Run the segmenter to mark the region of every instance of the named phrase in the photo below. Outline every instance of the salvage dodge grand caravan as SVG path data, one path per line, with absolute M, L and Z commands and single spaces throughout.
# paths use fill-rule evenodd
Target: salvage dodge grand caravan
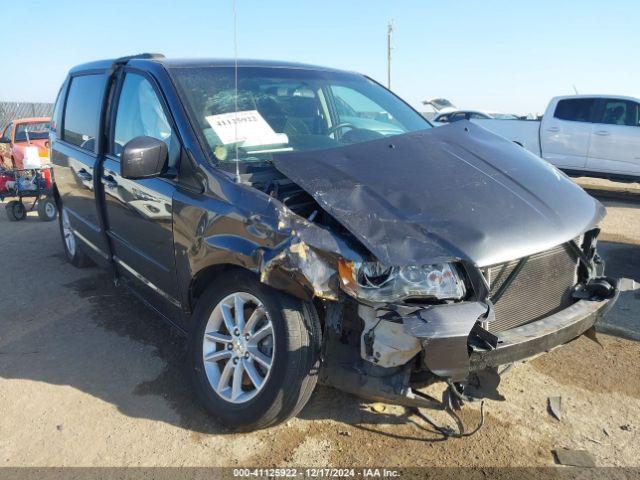
M 58 95 L 51 130 L 51 149 L 61 233 L 67 257 L 78 268 L 95 262 L 109 269 L 117 283 L 127 286 L 162 316 L 189 335 L 189 367 L 197 393 L 209 411 L 230 426 L 248 429 L 267 427 L 298 413 L 309 399 L 318 380 L 367 398 L 416 407 L 437 407 L 438 402 L 417 389 L 439 379 L 459 399 L 497 396 L 498 367 L 542 353 L 582 335 L 611 306 L 618 292 L 617 281 L 603 277 L 603 264 L 596 253 L 596 240 L 605 208 L 551 165 L 514 144 L 466 121 L 435 129 L 406 103 L 365 75 L 306 65 L 256 61 L 170 60 L 160 55 L 145 54 L 115 60 L 95 62 L 72 68 Z

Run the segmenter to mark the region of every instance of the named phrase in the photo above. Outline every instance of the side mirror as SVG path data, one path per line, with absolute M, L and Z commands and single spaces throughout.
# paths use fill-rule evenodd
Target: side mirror
M 0 137 L 0 143 L 5 144 L 10 144 L 10 138 L 6 137 Z
M 141 136 L 133 139 L 126 143 L 122 150 L 121 161 L 121 174 L 124 178 L 131 179 L 140 179 L 156 177 L 163 173 L 167 163 L 168 157 L 168 152 L 167 145 L 162 141 L 153 137 Z

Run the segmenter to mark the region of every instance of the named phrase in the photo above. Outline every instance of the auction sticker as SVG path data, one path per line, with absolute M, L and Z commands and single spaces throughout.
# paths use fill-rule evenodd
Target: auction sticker
M 280 133 L 276 133 L 257 110 L 250 110 L 207 116 L 205 118 L 220 140 L 224 145 L 241 143 L 243 147 L 259 146 L 283 144 L 288 143 L 288 138 L 286 134 Z

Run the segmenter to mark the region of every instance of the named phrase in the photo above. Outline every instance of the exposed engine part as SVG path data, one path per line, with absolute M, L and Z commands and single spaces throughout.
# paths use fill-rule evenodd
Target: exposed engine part
M 421 351 L 421 344 L 417 338 L 406 333 L 402 323 L 388 321 L 376 315 L 376 311 L 370 307 L 359 304 L 358 313 L 364 323 L 364 328 L 361 335 L 361 356 L 364 360 L 386 368 L 394 367 L 406 364 Z

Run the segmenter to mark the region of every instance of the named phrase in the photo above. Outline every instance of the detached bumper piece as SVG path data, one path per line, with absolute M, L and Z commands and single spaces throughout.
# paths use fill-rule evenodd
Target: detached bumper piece
M 488 305 L 482 302 L 463 302 L 455 304 L 434 306 L 407 317 L 403 317 L 404 329 L 421 341 L 425 366 L 438 376 L 456 382 L 465 382 L 472 373 L 528 359 L 571 341 L 591 328 L 614 304 L 619 293 L 618 280 L 597 276 L 572 294 L 577 301 L 565 308 L 535 321 L 499 332 L 486 331 L 482 326 L 491 309 Z
M 551 350 L 574 339 L 590 329 L 615 301 L 615 297 L 611 299 L 604 299 L 599 301 L 581 300 L 561 311 L 541 320 L 515 328 L 501 332 L 497 334 L 497 345 L 495 349 L 486 349 L 475 345 L 471 345 L 470 364 L 470 371 L 477 371 L 523 360 Z

